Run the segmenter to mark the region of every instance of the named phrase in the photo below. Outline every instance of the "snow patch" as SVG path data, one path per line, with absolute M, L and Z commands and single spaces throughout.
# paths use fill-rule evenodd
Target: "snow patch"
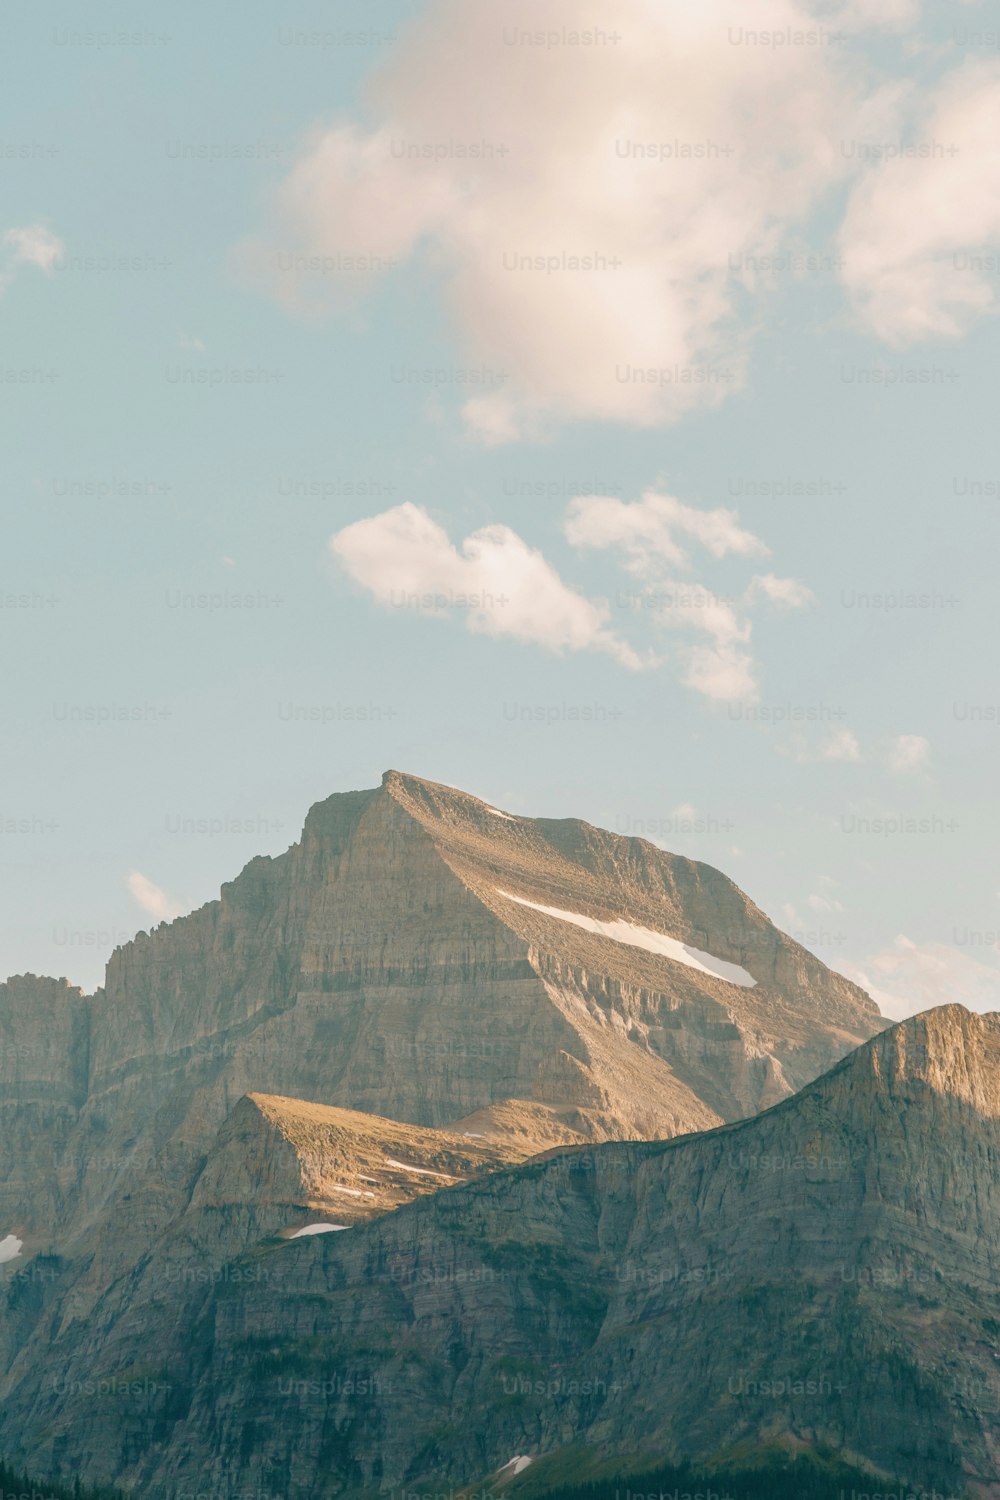
M 462 1136 L 469 1138 L 482 1139 L 486 1137 L 481 1133 L 464 1131 Z
M 532 1460 L 531 1456 L 515 1456 L 504 1465 L 496 1472 L 503 1474 L 510 1470 L 515 1475 L 521 1472 L 531 1464 Z
M 451 1174 L 421 1168 L 390 1158 L 386 1158 L 386 1165 L 420 1175 L 428 1175 L 443 1178 L 449 1180 L 455 1180 Z
M 349 1195 L 355 1197 L 361 1197 L 374 1198 L 376 1195 L 372 1192 L 363 1190 L 355 1189 L 345 1185 L 331 1185 L 333 1191 Z
M 11 1233 L 0 1239 L 0 1264 L 11 1261 L 19 1256 L 23 1247 L 23 1240 Z
M 317 1222 L 303 1227 L 293 1233 L 290 1238 L 295 1238 L 337 1231 L 347 1230 L 350 1226 L 321 1222 Z
M 536 903 L 498 888 L 498 894 L 511 901 L 625 945 L 637 947 L 670 959 L 695 970 L 746 988 L 754 987 L 756 982 L 746 969 L 651 929 L 619 919 L 604 922 L 581 914 Z
M 502 811 L 489 806 L 484 809 L 492 815 L 507 821 L 516 821 L 516 819 L 510 815 Z

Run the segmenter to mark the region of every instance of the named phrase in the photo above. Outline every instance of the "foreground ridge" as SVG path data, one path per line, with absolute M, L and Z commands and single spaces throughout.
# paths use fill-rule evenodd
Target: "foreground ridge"
M 357 1499 L 373 1493 L 523 1485 L 526 1494 L 659 1460 L 720 1473 L 803 1451 L 872 1475 L 876 1490 L 901 1473 L 926 1490 L 998 1500 L 1000 1452 L 996 1367 L 1000 1359 L 1000 1123 L 996 1099 L 1000 1019 L 949 1006 L 908 1020 L 869 1041 L 803 1090 L 756 1117 L 676 1140 L 574 1146 L 433 1193 L 339 1233 L 263 1243 L 213 1283 L 192 1288 L 163 1312 L 133 1307 L 106 1326 L 106 1343 L 76 1352 L 62 1339 L 53 1345 L 71 1383 L 100 1358 L 131 1369 L 154 1332 L 170 1394 L 153 1403 L 159 1437 L 136 1459 L 128 1458 L 129 1409 L 98 1410 L 80 1394 L 60 1402 L 60 1445 L 39 1429 L 29 1451 L 32 1468 L 58 1473 L 68 1434 L 81 1452 L 104 1455 L 97 1477 L 161 1494 L 205 1480 L 231 1500 L 261 1471 L 295 1472 L 288 1491 Z M 45 1377 L 37 1346 L 1 1419 L 5 1430 L 31 1432 Z M 532 1461 L 497 1481 L 515 1454 Z

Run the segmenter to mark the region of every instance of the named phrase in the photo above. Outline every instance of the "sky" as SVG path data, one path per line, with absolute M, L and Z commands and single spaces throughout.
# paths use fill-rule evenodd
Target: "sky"
M 997 384 L 1000 275 L 1000 33 L 987 5 L 921 6 L 908 0 L 704 0 L 576 0 L 369 0 L 358 3 L 9 3 L 0 121 L 0 400 L 3 525 L 0 577 L 4 776 L 0 810 L 0 973 L 51 973 L 93 990 L 114 945 L 209 900 L 253 857 L 294 843 L 310 804 L 398 769 L 464 788 L 518 814 L 578 817 L 721 867 L 787 932 L 865 987 L 894 1018 L 952 999 L 978 1010 L 1000 1009 L 1000 880 L 995 782 L 1000 733 Z

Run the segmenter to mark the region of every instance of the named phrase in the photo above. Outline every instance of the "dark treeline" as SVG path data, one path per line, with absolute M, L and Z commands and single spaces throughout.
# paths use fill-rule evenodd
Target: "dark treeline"
M 562 1486 L 544 1492 L 544 1500 L 877 1500 L 962 1500 L 963 1490 L 880 1480 L 853 1468 L 837 1464 L 818 1467 L 812 1460 L 800 1458 L 792 1462 L 711 1474 L 669 1464 L 640 1474 Z M 0 1461 L 0 1500 L 126 1500 L 119 1490 L 82 1486 L 78 1479 L 71 1483 L 32 1480 Z
M 668 1465 L 640 1474 L 564 1486 L 544 1492 L 544 1500 L 738 1500 L 875 1500 L 960 1500 L 961 1491 L 877 1479 L 854 1468 L 838 1464 L 819 1466 L 810 1459 L 800 1458 L 790 1463 L 770 1464 L 764 1467 L 709 1473 Z
M 123 1500 L 120 1492 L 110 1489 L 93 1488 L 81 1485 L 79 1478 L 70 1483 L 58 1481 L 53 1482 L 33 1480 L 15 1471 L 0 1460 L 0 1500 Z

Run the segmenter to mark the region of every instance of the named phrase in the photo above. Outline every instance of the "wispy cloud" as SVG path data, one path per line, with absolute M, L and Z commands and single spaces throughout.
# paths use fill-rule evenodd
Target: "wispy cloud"
M 649 577 L 662 562 L 684 569 L 692 563 L 684 543 L 695 540 L 716 559 L 731 554 L 746 556 L 769 554 L 768 546 L 740 525 L 736 511 L 721 507 L 705 510 L 685 503 L 666 493 L 648 490 L 638 502 L 628 503 L 615 498 L 589 497 L 575 499 L 569 506 L 564 528 L 568 540 L 576 546 L 605 549 L 616 548 L 624 554 L 629 569 Z
M 0 292 L 6 289 L 19 267 L 31 266 L 50 274 L 66 251 L 62 241 L 43 225 L 34 224 L 8 229 L 0 238 Z
M 856 734 L 844 725 L 831 730 L 828 736 L 817 744 L 812 743 L 799 733 L 781 748 L 781 752 L 799 764 L 814 764 L 842 762 L 858 762 L 862 760 L 861 746 Z
M 768 556 L 770 549 L 762 540 L 740 524 L 737 512 L 725 507 L 701 509 L 660 491 L 648 490 L 637 503 L 602 497 L 577 498 L 569 506 L 564 528 L 567 539 L 577 547 L 610 552 L 619 557 L 626 570 L 648 586 L 641 602 L 643 616 L 654 626 L 674 636 L 674 653 L 681 665 L 681 680 L 691 689 L 714 701 L 754 701 L 758 695 L 756 666 L 750 648 L 752 626 L 749 614 L 761 598 L 795 609 L 812 599 L 811 591 L 794 580 L 756 574 L 740 599 L 724 599 L 691 578 L 678 580 L 675 573 L 693 570 L 692 546 L 714 558 Z
M 162 889 L 140 872 L 132 870 L 127 877 L 127 885 L 131 895 L 145 913 L 159 920 L 170 920 L 181 914 L 182 908 L 172 901 Z
M 907 734 L 898 736 L 892 741 L 888 756 L 889 769 L 895 774 L 909 774 L 926 768 L 930 758 L 930 743 L 924 736 Z
M 867 990 L 887 1017 L 899 1019 L 939 1005 L 959 1003 L 974 1011 L 983 1012 L 1000 1010 L 1000 963 L 984 963 L 950 945 L 938 943 L 917 943 L 900 933 L 890 947 L 873 953 L 856 965 L 844 965 L 844 972 Z
M 745 597 L 747 603 L 754 603 L 758 598 L 762 598 L 780 608 L 789 609 L 797 609 L 814 602 L 815 596 L 810 589 L 795 579 L 778 577 L 773 574 L 753 576 Z

